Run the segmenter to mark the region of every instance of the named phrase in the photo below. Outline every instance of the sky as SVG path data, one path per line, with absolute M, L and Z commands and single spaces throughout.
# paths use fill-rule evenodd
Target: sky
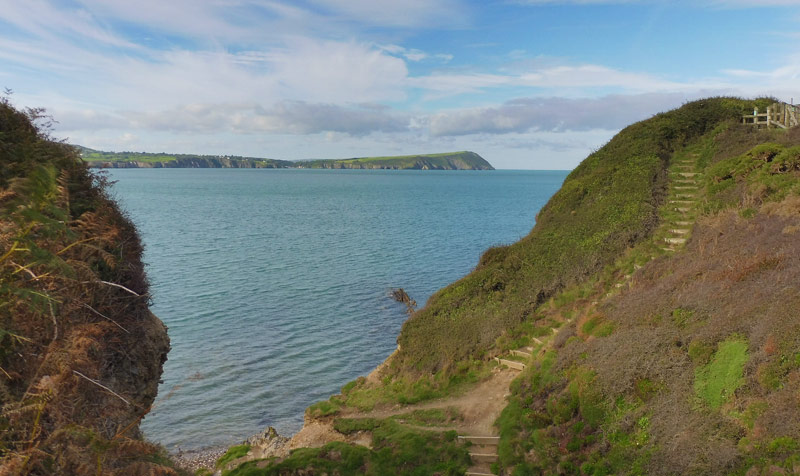
M 57 122 L 53 135 L 98 150 L 235 155 L 282 159 L 341 158 L 472 150 L 503 169 L 571 169 L 626 125 L 701 97 L 724 95 L 751 97 L 768 95 L 800 103 L 800 0 L 54 0 L 0 0 L 0 87 L 11 90 L 10 102 L 19 107 L 45 107 Z

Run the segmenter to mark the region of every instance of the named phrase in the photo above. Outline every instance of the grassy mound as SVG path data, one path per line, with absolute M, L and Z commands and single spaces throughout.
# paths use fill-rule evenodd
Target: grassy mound
M 224 473 L 224 476 L 262 476 L 295 474 L 382 475 L 428 475 L 432 474 L 451 475 L 463 474 L 470 461 L 466 448 L 458 443 L 455 432 L 439 433 L 410 429 L 394 420 L 363 419 L 359 420 L 343 420 L 339 427 L 345 432 L 372 431 L 372 448 L 335 442 L 319 448 L 303 448 L 293 451 L 290 456 L 280 461 L 272 461 L 265 465 L 262 461 L 253 461 L 244 463 L 235 469 Z

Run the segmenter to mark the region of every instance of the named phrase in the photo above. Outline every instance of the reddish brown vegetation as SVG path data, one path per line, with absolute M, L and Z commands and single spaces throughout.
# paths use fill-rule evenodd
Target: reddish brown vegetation
M 175 474 L 173 469 L 156 462 L 163 459 L 158 448 L 142 440 L 137 426 L 152 404 L 169 344 L 164 326 L 149 310 L 148 286 L 141 260 L 142 247 L 133 226 L 104 194 L 102 180 L 97 182 L 69 147 L 53 142 L 26 121 L 24 116 L 4 103 L 0 105 L 0 126 L 6 128 L 0 138 L 5 170 L 0 175 L 0 300 L 0 397 L 2 404 L 0 445 L 2 474 L 117 475 Z

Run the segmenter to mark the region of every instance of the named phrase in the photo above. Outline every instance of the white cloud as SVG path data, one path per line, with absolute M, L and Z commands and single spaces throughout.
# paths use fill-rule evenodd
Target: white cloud
M 430 119 L 430 134 L 434 136 L 455 136 L 477 134 L 496 134 L 523 133 L 531 131 L 583 131 L 599 129 L 614 130 L 636 121 L 647 118 L 659 112 L 679 106 L 687 99 L 686 95 L 677 93 L 665 94 L 652 93 L 636 95 L 613 95 L 597 98 L 568 99 L 559 97 L 539 98 L 523 98 L 512 100 L 498 106 L 457 110 L 435 114 Z
M 432 92 L 431 97 L 440 97 L 479 92 L 487 89 L 505 87 L 524 87 L 557 90 L 568 95 L 568 90 L 598 88 L 616 88 L 622 91 L 634 92 L 693 89 L 707 86 L 695 83 L 690 85 L 664 80 L 648 74 L 627 72 L 592 64 L 572 66 L 562 65 L 541 67 L 536 69 L 505 74 L 475 73 L 435 73 L 427 76 L 410 78 L 409 85 Z
M 376 45 L 377 48 L 390 54 L 403 57 L 410 61 L 417 62 L 428 60 L 434 60 L 442 63 L 446 63 L 452 60 L 454 56 L 450 54 L 432 54 L 416 49 L 410 49 L 397 45 L 390 44 L 388 45 Z
M 795 6 L 800 6 L 800 0 L 677 0 L 679 4 L 701 7 L 726 7 L 747 8 L 770 7 Z M 675 4 L 676 0 L 516 0 L 512 3 L 527 5 L 589 5 L 612 4 L 630 4 L 634 3 L 645 4 Z
M 383 106 L 367 104 L 343 106 L 331 104 L 309 103 L 297 101 L 283 101 L 267 108 L 256 104 L 192 104 L 146 112 L 136 111 L 120 111 L 111 113 L 88 110 L 79 111 L 59 110 L 53 111 L 60 123 L 60 129 L 66 131 L 95 130 L 99 129 L 186 132 L 194 134 L 210 134 L 226 132 L 238 134 L 314 134 L 322 132 L 330 132 L 355 136 L 381 132 L 404 132 L 409 130 L 409 116 L 394 112 Z
M 465 26 L 469 15 L 466 3 L 456 0 L 405 0 L 401 2 L 394 0 L 310 0 L 315 4 L 353 20 L 374 26 L 378 25 L 394 27 L 434 27 L 438 29 L 456 28 Z

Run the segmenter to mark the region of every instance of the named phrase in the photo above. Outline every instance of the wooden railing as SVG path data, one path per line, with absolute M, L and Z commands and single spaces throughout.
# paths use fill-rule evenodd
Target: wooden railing
M 742 116 L 742 123 L 754 125 L 757 127 L 762 126 L 770 127 L 774 126 L 786 129 L 800 125 L 800 106 L 779 102 L 767 107 L 766 113 L 760 113 L 756 107 L 752 115 L 746 115 Z

